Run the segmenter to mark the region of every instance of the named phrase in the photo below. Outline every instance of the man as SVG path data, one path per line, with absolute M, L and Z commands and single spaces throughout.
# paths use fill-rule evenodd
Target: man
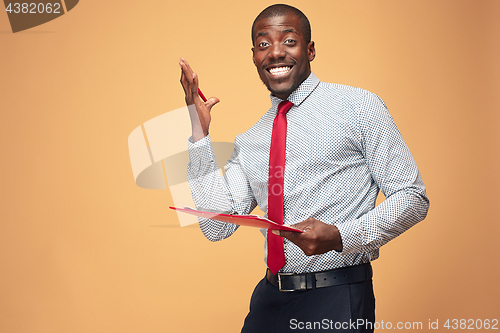
M 239 214 L 248 214 L 258 205 L 271 220 L 292 226 L 305 232 L 280 231 L 266 232 L 266 261 L 269 269 L 254 291 L 242 332 L 280 332 L 298 329 L 373 332 L 374 302 L 370 261 L 378 258 L 378 248 L 426 217 L 429 203 L 421 177 L 411 154 L 381 99 L 362 89 L 322 82 L 311 72 L 310 63 L 315 57 L 315 48 L 311 38 L 309 21 L 298 9 L 285 5 L 272 5 L 257 16 L 252 27 L 253 61 L 261 79 L 271 93 L 272 107 L 250 130 L 237 136 L 233 155 L 226 165 L 224 177 L 220 178 L 209 137 L 210 110 L 219 100 L 214 97 L 203 103 L 198 96 L 198 78 L 183 58 L 180 63 L 182 70 L 181 81 L 190 111 L 193 132 L 189 142 L 188 177 L 195 203 L 198 207 L 235 211 Z M 229 237 L 239 226 L 211 220 L 200 220 L 200 228 L 208 239 L 215 241 Z M 380 188 L 387 199 L 375 208 L 375 201 Z

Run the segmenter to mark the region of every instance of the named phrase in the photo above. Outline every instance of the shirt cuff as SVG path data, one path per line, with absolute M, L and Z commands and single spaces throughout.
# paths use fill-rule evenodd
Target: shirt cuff
M 192 136 L 188 138 L 188 150 L 190 161 L 191 170 L 196 172 L 206 168 L 211 162 L 215 161 L 215 156 L 211 142 L 210 136 L 209 134 L 201 139 L 195 142 L 193 142 Z
M 188 148 L 197 147 L 201 145 L 207 144 L 211 142 L 210 135 L 211 134 L 207 134 L 205 137 L 195 142 L 193 142 L 193 139 L 191 135 L 188 139 Z
M 342 255 L 346 255 L 346 254 L 363 252 L 362 248 L 363 246 L 363 233 L 362 229 L 359 219 L 335 225 L 339 230 L 343 245 L 342 249 L 337 251 Z

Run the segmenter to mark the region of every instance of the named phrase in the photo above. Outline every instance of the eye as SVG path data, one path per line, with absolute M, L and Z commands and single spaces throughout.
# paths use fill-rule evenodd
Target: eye
M 263 48 L 264 47 L 268 46 L 269 44 L 266 42 L 262 42 L 258 44 L 258 46 Z
M 288 38 L 290 39 L 286 39 L 284 43 L 287 44 L 294 44 L 295 42 L 295 40 L 293 39 Z

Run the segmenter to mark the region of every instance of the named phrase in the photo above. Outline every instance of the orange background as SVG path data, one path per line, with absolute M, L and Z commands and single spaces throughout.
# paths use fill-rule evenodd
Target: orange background
M 198 74 L 204 94 L 218 96 L 222 102 L 214 108 L 211 131 L 214 141 L 233 141 L 235 135 L 248 129 L 270 107 L 269 97 L 251 61 L 250 27 L 255 16 L 270 3 L 266 1 L 188 1 L 112 1 L 86 0 L 60 18 L 24 32 L 12 34 L 5 12 L 0 13 L 0 144 L 2 179 L 0 209 L 0 332 L 239 332 L 255 285 L 264 274 L 263 239 L 258 229 L 243 228 L 224 242 L 209 243 L 196 227 L 179 228 L 175 213 L 166 208 L 173 203 L 167 190 L 143 190 L 134 184 L 126 139 L 132 130 L 149 119 L 184 105 L 178 59 L 185 56 Z M 311 67 L 320 79 L 365 88 L 383 97 L 415 158 L 428 189 L 431 206 L 427 219 L 381 249 L 381 257 L 374 262 L 378 321 L 419 321 L 457 319 L 500 319 L 500 293 L 497 285 L 500 272 L 498 239 L 500 228 L 498 213 L 500 118 L 500 2 L 496 0 L 340 0 L 332 1 L 291 1 L 310 18 L 317 56 Z

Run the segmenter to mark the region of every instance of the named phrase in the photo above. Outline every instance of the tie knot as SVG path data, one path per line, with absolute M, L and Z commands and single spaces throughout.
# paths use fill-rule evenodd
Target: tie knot
M 278 113 L 284 113 L 286 114 L 293 104 L 293 103 L 287 100 L 281 102 L 278 107 Z

